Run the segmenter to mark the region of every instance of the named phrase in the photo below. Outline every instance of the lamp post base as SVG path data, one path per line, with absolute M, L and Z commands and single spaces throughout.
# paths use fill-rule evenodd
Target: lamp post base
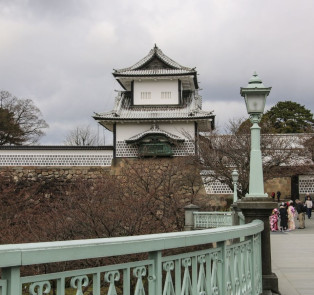
M 270 274 L 272 275 L 262 275 L 262 281 L 263 291 L 262 295 L 273 294 L 280 294 L 279 290 L 278 289 L 278 278 L 276 274 L 274 273 Z
M 270 291 L 274 293 L 279 293 L 278 286 L 278 279 L 276 274 L 272 273 L 271 260 L 270 228 L 269 219 L 273 209 L 277 207 L 277 204 L 271 201 L 268 197 L 255 196 L 248 195 L 237 202 L 237 207 L 243 211 L 242 212 L 245 217 L 245 223 L 249 223 L 257 219 L 262 220 L 264 224 L 264 229 L 261 234 L 262 250 L 262 264 L 263 286 L 263 294 L 271 294 Z

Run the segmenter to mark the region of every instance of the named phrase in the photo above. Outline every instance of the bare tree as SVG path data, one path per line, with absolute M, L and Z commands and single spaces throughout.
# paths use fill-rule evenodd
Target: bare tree
M 243 120 L 230 120 L 227 130 L 229 134 L 225 135 L 213 134 L 200 137 L 200 154 L 204 169 L 208 171 L 208 181 L 218 181 L 227 185 L 233 190 L 231 173 L 233 169 L 239 170 L 239 186 L 238 195 L 243 196 L 248 193 L 249 187 L 250 153 L 251 145 L 251 138 L 248 124 L 243 125 Z M 307 150 L 303 148 L 306 139 L 301 136 L 295 136 L 295 138 L 291 138 L 291 135 L 277 134 L 263 134 L 261 138 L 261 148 L 263 159 L 264 180 L 270 179 L 278 176 L 279 171 L 285 170 L 285 175 L 292 175 L 300 172 L 304 169 L 304 165 L 312 165 L 311 159 L 307 158 Z
M 31 144 L 37 143 L 40 137 L 44 135 L 43 129 L 48 128 L 48 124 L 41 117 L 42 115 L 40 110 L 36 107 L 31 99 L 20 99 L 14 96 L 10 93 L 6 91 L 0 91 L 0 122 L 1 120 L 0 129 L 0 145 L 8 145 Z
M 70 146 L 89 146 L 98 145 L 98 141 L 97 134 L 93 131 L 89 125 L 85 126 L 78 126 L 67 134 L 65 139 L 64 144 Z

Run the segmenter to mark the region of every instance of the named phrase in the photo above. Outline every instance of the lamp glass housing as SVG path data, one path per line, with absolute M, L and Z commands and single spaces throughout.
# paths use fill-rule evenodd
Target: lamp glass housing
M 231 176 L 232 174 L 232 179 L 234 183 L 237 183 L 238 182 L 239 174 L 237 170 L 233 170 Z
M 250 93 L 246 93 L 245 96 L 245 100 L 248 114 L 262 114 L 264 110 L 266 101 L 266 95 L 264 94 Z

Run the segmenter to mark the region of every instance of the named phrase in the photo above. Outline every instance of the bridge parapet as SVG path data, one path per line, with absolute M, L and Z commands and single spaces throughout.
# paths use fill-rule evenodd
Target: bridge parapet
M 51 294 L 53 287 L 56 295 L 66 295 L 71 290 L 77 294 L 82 295 L 83 289 L 89 287 L 88 291 L 95 295 L 106 294 L 111 295 L 124 294 L 145 295 L 163 295 L 235 294 L 262 294 L 261 243 L 261 232 L 263 228 L 263 222 L 256 220 L 248 224 L 237 226 L 192 231 L 125 237 L 38 243 L 7 245 L 0 245 L 0 266 L 2 270 L 2 277 L 0 281 L 0 295 L 14 295 L 25 294 L 38 295 Z M 27 276 L 21 275 L 21 268 L 50 263 L 132 255 L 133 254 L 147 254 L 139 256 L 132 262 L 122 263 L 46 274 L 42 273 Z M 168 255 L 169 250 L 179 249 L 184 250 L 181 254 Z M 241 238 L 246 238 L 241 242 L 233 242 Z M 197 246 L 191 249 L 183 248 Z
M 194 227 L 195 229 L 206 228 L 215 228 L 220 227 L 231 226 L 232 224 L 232 212 L 193 212 L 194 220 Z
M 193 212 L 193 223 L 190 228 L 197 229 L 202 229 L 215 228 L 229 226 L 234 225 L 245 224 L 245 219 L 242 212 L 230 212 L 232 211 L 226 212 L 219 212 L 214 211 L 210 212 Z M 237 214 L 238 218 L 238 223 L 234 223 L 234 214 Z

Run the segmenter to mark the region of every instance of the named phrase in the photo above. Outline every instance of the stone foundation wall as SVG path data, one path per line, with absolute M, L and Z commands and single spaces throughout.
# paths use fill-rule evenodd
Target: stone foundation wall
M 110 167 L 88 166 L 76 166 L 72 167 L 66 166 L 60 166 L 56 167 L 52 166 L 45 167 L 27 166 L 20 166 L 0 167 L 0 176 L 1 176 L 8 180 L 12 180 L 16 183 L 20 183 L 23 185 L 33 184 L 35 183 L 46 189 L 53 187 L 62 187 L 70 184 L 75 180 L 80 178 L 88 180 L 93 180 L 101 177 L 104 173 L 108 173 L 118 175 L 120 174 L 120 169 L 124 167 L 124 162 L 121 160 Z M 291 177 L 282 177 L 280 178 L 276 178 L 266 181 L 264 185 L 265 192 L 270 196 L 272 191 L 276 192 L 279 190 L 282 194 L 282 198 L 291 198 Z M 208 198 L 219 200 L 219 202 L 232 202 L 233 194 L 223 194 L 225 195 L 215 194 L 207 194 Z M 163 164 L 166 164 L 168 160 Z M 204 190 L 203 194 L 205 194 Z
M 281 199 L 291 199 L 291 178 L 289 177 L 282 177 L 278 178 L 274 178 L 270 180 L 267 180 L 264 184 L 264 186 L 265 194 L 266 192 L 269 196 L 270 197 L 272 192 L 275 192 L 280 191 L 281 193 Z
M 0 177 L 6 181 L 12 181 L 21 187 L 25 187 L 33 185 L 38 185 L 37 193 L 42 194 L 58 194 L 59 191 L 63 191 L 77 179 L 94 180 L 111 171 L 110 167 L 84 167 L 80 166 L 74 167 L 38 167 L 30 166 L 24 167 L 19 166 L 15 167 L 0 167 Z
M 0 167 L 0 176 L 11 177 L 16 182 L 21 181 L 40 182 L 52 179 L 63 181 L 80 178 L 82 177 L 85 179 L 94 179 L 98 177 L 103 173 L 107 173 L 110 171 L 110 167 L 54 167 L 34 167 L 31 166 L 27 167 Z

